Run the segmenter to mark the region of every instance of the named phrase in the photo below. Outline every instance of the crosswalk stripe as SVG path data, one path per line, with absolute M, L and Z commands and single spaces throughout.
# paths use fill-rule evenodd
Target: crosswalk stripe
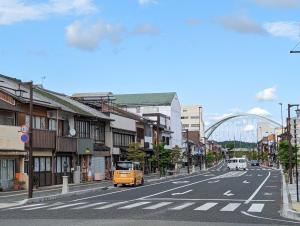
M 192 202 L 190 203 L 185 203 L 176 207 L 172 208 L 169 209 L 171 210 L 182 210 L 195 204 L 196 203 Z
M 142 209 L 149 210 L 153 210 L 169 205 L 173 203 L 171 202 L 162 202 L 148 207 L 146 207 Z
M 123 207 L 117 208 L 120 209 L 130 209 L 144 205 L 151 203 L 152 202 L 137 202 L 139 203 L 135 203 L 133 204 L 127 205 Z
M 225 206 L 225 207 L 220 210 L 222 212 L 232 212 L 236 210 L 241 204 L 242 203 L 229 203 L 229 204 Z
M 60 205 L 61 205 L 65 204 L 63 203 L 59 202 L 61 203 L 56 203 L 48 205 L 44 205 L 30 208 L 26 209 L 23 210 L 28 211 L 40 209 L 52 207 Z
M 264 208 L 264 204 L 252 204 L 248 210 L 247 212 L 258 213 L 262 212 L 263 208 Z
M 218 204 L 219 203 L 207 203 L 193 210 L 200 211 L 206 211 L 212 208 Z
M 110 204 L 105 205 L 100 207 L 95 208 L 95 209 L 100 210 L 107 209 L 117 206 L 127 203 L 129 202 L 125 201 L 121 201 L 123 202 L 118 202 Z
M 9 208 L 9 210 L 20 209 L 30 207 L 41 206 L 46 204 L 30 204 L 32 205 L 19 206 L 11 208 Z
M 94 203 L 82 206 L 73 208 L 73 210 L 78 210 L 85 209 L 91 207 L 97 206 L 102 204 L 106 204 L 108 202 L 100 202 L 98 203 Z
M 83 202 L 79 203 L 75 203 L 64 205 L 51 208 L 48 210 L 57 210 L 65 208 L 70 207 L 81 205 L 87 204 L 85 203 L 87 202 Z

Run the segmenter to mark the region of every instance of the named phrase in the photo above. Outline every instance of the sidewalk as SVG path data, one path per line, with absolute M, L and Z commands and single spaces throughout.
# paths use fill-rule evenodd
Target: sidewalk
M 112 181 L 104 181 L 94 182 L 79 184 L 69 184 L 69 193 L 62 195 L 61 193 L 62 189 L 62 185 L 57 185 L 46 187 L 41 187 L 33 192 L 33 198 L 28 201 L 28 193 L 26 190 L 16 191 L 0 192 L 0 209 L 18 205 L 26 203 L 39 202 L 47 200 L 52 200 L 65 197 L 72 196 L 89 193 L 96 192 L 113 188 Z M 178 174 L 174 175 L 168 175 L 160 179 L 159 174 L 154 173 L 154 174 L 145 175 L 145 182 L 151 182 L 163 180 L 187 174 L 187 168 L 182 168 Z M 194 171 L 198 172 L 199 170 Z
M 282 171 L 282 181 L 283 185 L 282 194 L 283 198 L 282 215 L 285 217 L 296 220 L 300 220 L 300 203 L 297 203 L 296 190 L 296 185 L 295 183 L 291 184 L 286 183 L 286 179 L 284 174 Z

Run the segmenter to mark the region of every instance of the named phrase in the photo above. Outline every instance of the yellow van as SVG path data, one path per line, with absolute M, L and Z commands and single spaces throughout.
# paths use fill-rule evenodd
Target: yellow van
M 144 176 L 139 162 L 125 161 L 120 161 L 116 163 L 116 169 L 114 172 L 113 179 L 113 183 L 116 188 L 119 184 L 124 185 L 136 186 L 137 185 L 143 185 L 144 183 Z

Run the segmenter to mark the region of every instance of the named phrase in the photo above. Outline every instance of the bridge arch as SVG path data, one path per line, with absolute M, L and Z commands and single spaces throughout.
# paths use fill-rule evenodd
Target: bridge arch
M 205 131 L 205 136 L 208 140 L 210 137 L 218 127 L 219 127 L 224 123 L 232 119 L 236 118 L 247 117 L 251 117 L 260 119 L 269 123 L 277 127 L 281 127 L 282 125 L 279 123 L 271 119 L 264 116 L 254 114 L 244 113 L 240 113 L 232 115 L 223 118 L 212 125 L 207 129 Z

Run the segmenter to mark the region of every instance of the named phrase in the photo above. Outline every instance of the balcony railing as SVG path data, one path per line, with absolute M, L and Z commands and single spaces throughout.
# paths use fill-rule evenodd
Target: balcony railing
M 32 146 L 33 148 L 50 149 L 55 149 L 56 147 L 56 133 L 55 131 L 41 130 L 37 129 L 33 129 L 32 132 L 32 137 L 29 139 L 32 139 Z M 28 143 L 26 145 L 28 148 Z
M 77 150 L 77 138 L 69 137 L 58 137 L 57 141 L 58 143 L 58 148 L 57 152 L 64 152 L 75 153 Z

